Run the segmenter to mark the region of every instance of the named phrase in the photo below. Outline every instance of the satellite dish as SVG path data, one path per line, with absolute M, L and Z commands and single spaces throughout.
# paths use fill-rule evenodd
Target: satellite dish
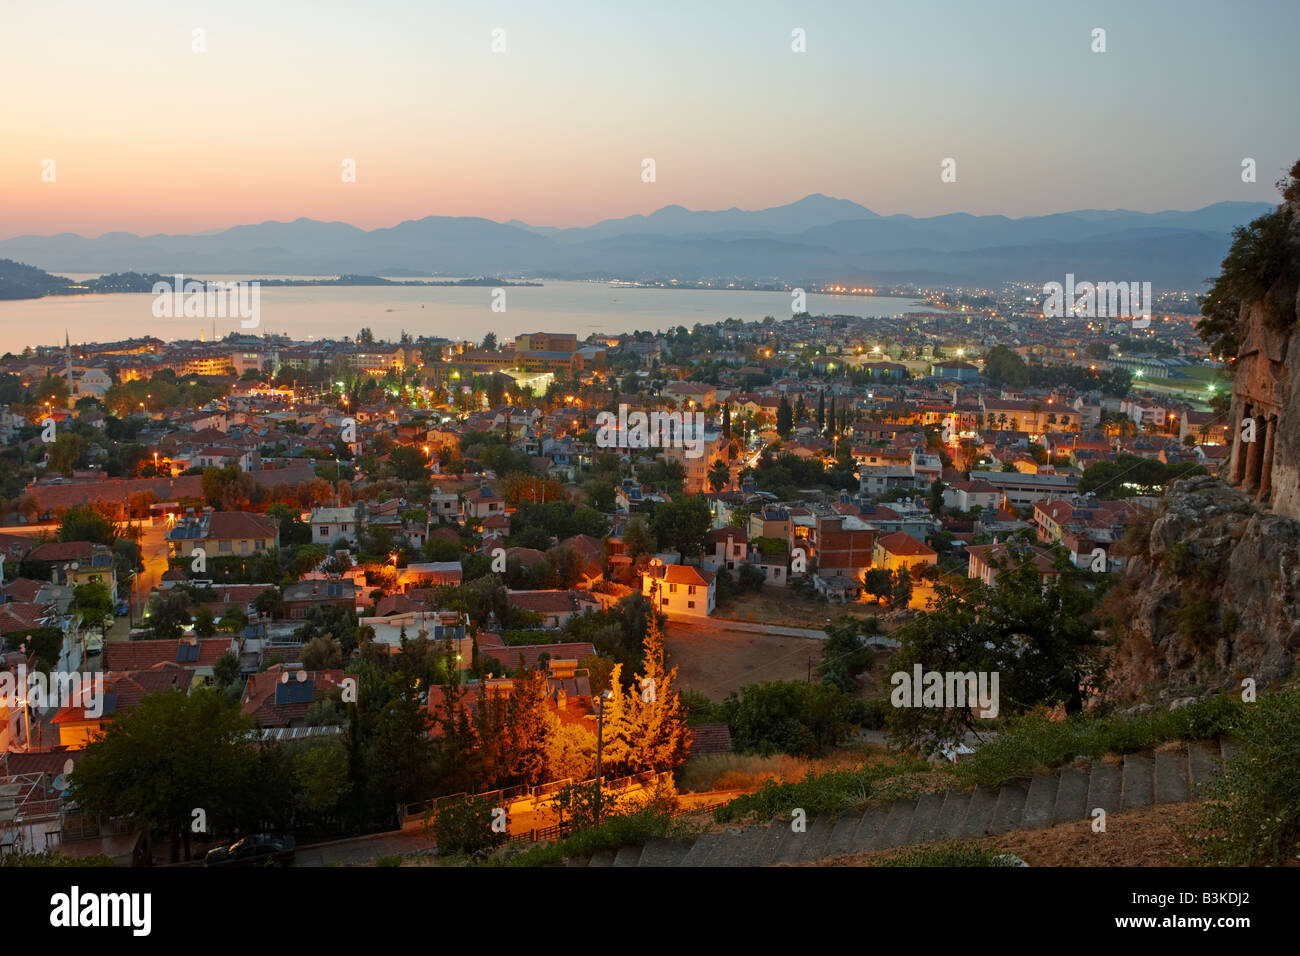
M 307 678 L 307 672 L 304 670 L 299 670 L 297 673 L 297 680 L 300 684 L 306 682 Z
M 287 684 L 289 680 L 289 674 L 286 670 L 281 676 L 280 683 Z
M 68 789 L 68 783 L 64 774 L 61 774 L 54 777 L 53 782 L 53 789 L 63 792 Z
M 75 765 L 73 760 L 70 758 L 65 761 L 63 768 L 63 773 L 65 776 L 72 773 Z

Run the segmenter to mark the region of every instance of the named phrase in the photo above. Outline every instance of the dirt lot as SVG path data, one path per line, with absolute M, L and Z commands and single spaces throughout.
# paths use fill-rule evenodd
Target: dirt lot
M 822 641 L 814 639 L 725 630 L 723 622 L 686 623 L 670 621 L 666 627 L 665 642 L 672 663 L 679 667 L 679 682 L 683 688 L 696 690 L 715 702 L 720 701 L 730 692 L 752 683 L 765 680 L 806 680 L 808 672 L 808 659 L 812 657 L 814 667 L 822 658 Z
M 861 618 L 884 615 L 888 609 L 874 604 L 832 604 L 802 598 L 787 590 L 773 587 L 766 587 L 759 593 L 747 592 L 719 605 L 714 613 L 719 617 L 797 627 L 821 628 L 845 614 Z

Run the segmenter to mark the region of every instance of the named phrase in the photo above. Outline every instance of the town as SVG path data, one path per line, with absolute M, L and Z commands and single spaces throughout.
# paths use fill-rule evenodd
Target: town
M 1012 285 L 1001 290 L 899 289 L 927 307 L 887 318 L 803 314 L 612 336 L 546 332 L 469 342 L 411 334 L 304 342 L 237 331 L 220 340 L 69 343 L 0 359 L 4 669 L 15 675 L 95 673 L 78 701 L 24 689 L 0 702 L 4 786 L 16 809 L 4 826 L 7 848 L 134 862 L 199 860 L 207 847 L 256 831 L 293 829 L 313 840 L 391 831 L 397 854 L 435 845 L 440 856 L 551 843 L 616 809 L 671 806 L 668 819 L 737 804 L 763 777 L 708 770 L 743 754 L 784 755 L 808 768 L 846 748 L 901 742 L 952 765 L 997 714 L 998 672 L 991 702 L 891 714 L 886 660 L 921 674 L 913 626 L 965 601 L 971 585 L 1041 601 L 1045 589 L 1093 604 L 1125 567 L 1161 493 L 1175 480 L 1216 473 L 1232 452 L 1226 367 L 1198 335 L 1191 296 L 1161 298 L 1149 322 L 1044 313 L 1043 295 Z M 133 805 L 125 779 L 186 726 L 206 759 L 230 762 L 230 781 L 175 778 L 177 797 Z M 1034 690 L 1073 712 L 1083 704 L 1073 648 L 1054 662 L 1068 673 Z M 906 843 L 831 841 L 828 829 L 816 849 L 794 844 L 791 859 Z M 298 862 L 350 861 L 302 846 Z M 1029 678 L 1001 675 L 1013 697 Z M 289 853 L 264 840 L 248 852 Z

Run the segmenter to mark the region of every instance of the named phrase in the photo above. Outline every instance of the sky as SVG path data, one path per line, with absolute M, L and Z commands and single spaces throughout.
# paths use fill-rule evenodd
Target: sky
M 1089 208 L 1192 209 L 1225 200 L 1277 202 L 1274 182 L 1300 155 L 1300 4 L 1294 0 L 1065 2 L 1030 0 L 781 3 L 762 0 L 507 3 L 416 0 L 83 0 L 0 0 L 0 239 L 24 234 L 200 232 L 246 223 L 307 217 L 373 228 L 430 215 L 518 219 L 537 225 L 576 226 L 678 204 L 695 209 L 764 208 L 818 193 L 854 200 L 882 214 L 996 213 L 1019 216 Z M 1241 181 L 1245 158 L 1256 160 L 1257 182 Z M 941 181 L 943 160 L 955 160 L 956 181 Z M 1105 30 L 1105 53 L 1092 51 L 1097 28 Z M 654 182 L 642 181 L 646 158 L 654 160 Z M 346 160 L 355 163 L 355 182 L 343 181 Z M 803 31 L 805 51 L 794 52 L 795 30 Z

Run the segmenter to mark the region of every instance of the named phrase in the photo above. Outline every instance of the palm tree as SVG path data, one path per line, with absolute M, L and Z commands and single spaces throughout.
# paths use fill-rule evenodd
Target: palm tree
M 730 470 L 727 462 L 722 459 L 718 459 L 710 468 L 708 474 L 708 480 L 711 487 L 715 492 L 725 490 L 730 482 Z

